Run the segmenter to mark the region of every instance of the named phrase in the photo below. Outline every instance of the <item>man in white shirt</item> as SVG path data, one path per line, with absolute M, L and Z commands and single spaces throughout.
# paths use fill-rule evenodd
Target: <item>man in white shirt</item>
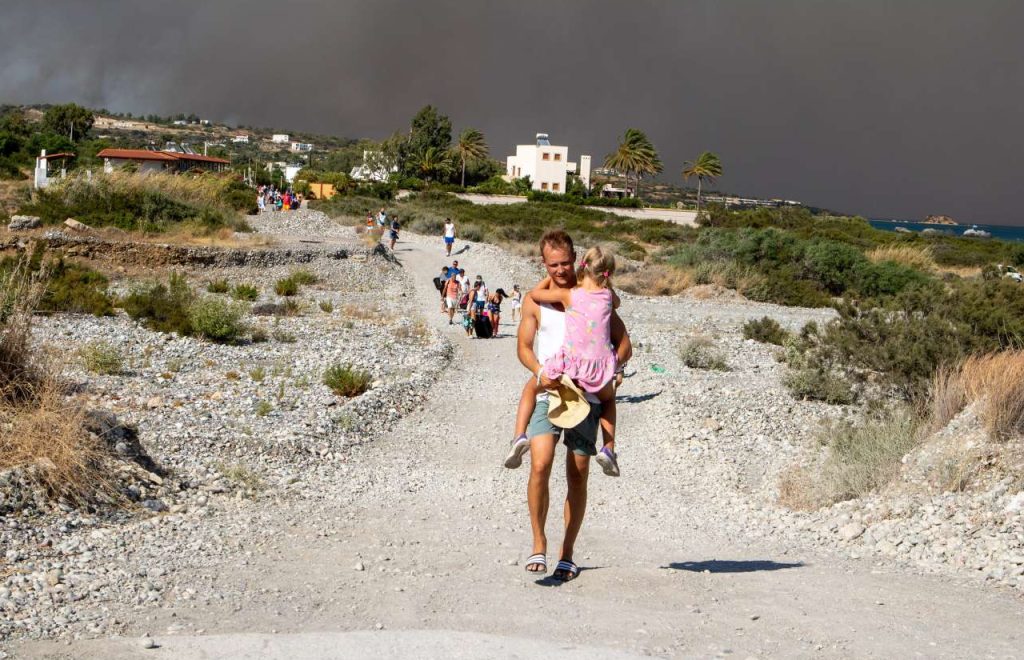
M 455 238 L 455 224 L 450 218 L 446 218 L 446 222 L 444 226 L 444 232 L 443 234 L 446 251 L 446 255 L 450 257 Z
M 597 454 L 597 435 L 601 404 L 591 401 L 591 414 L 576 428 L 563 430 L 551 424 L 547 416 L 548 407 L 547 394 L 538 398 L 527 432 L 531 457 L 531 467 L 528 485 L 528 501 L 533 537 L 532 554 L 525 567 L 528 572 L 539 574 L 546 572 L 547 539 L 545 529 L 549 500 L 549 481 L 559 434 L 567 448 L 566 471 L 568 489 L 565 504 L 565 533 L 557 567 L 553 574 L 554 579 L 569 581 L 579 575 L 579 568 L 573 561 L 574 545 L 582 524 L 586 508 L 590 458 Z M 543 362 L 560 348 L 564 337 L 565 310 L 556 305 L 538 305 L 527 295 L 523 305 L 523 315 L 518 332 L 517 351 L 520 362 L 532 373 L 540 373 Z M 571 237 L 561 229 L 545 233 L 540 245 L 543 265 L 557 288 L 571 288 L 576 285 L 576 257 Z M 624 365 L 632 355 L 631 343 L 622 320 L 613 311 L 611 335 L 619 365 Z M 541 374 L 541 386 L 553 390 L 558 384 Z

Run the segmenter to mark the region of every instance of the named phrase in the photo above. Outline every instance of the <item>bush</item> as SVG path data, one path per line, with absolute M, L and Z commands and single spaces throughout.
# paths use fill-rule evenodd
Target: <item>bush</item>
M 819 442 L 828 449 L 828 455 L 822 468 L 820 481 L 826 502 L 831 503 L 856 498 L 874 491 L 887 484 L 899 474 L 902 458 L 917 445 L 919 438 L 919 424 L 913 413 L 908 408 L 899 407 L 868 414 L 856 423 L 845 420 L 828 424 L 818 438 Z
M 853 403 L 855 399 L 855 394 L 849 381 L 837 372 L 821 366 L 806 366 L 789 369 L 783 377 L 783 383 L 795 398 L 809 400 L 816 400 L 835 405 L 845 405 Z
M 119 350 L 110 343 L 103 341 L 95 341 L 87 344 L 80 349 L 79 354 L 86 369 L 91 372 L 104 375 L 114 375 L 123 372 L 123 358 Z
M 333 312 L 334 306 L 331 301 L 324 300 L 319 302 L 319 308 L 324 312 L 329 314 Z
M 233 287 L 231 294 L 234 299 L 242 301 L 253 301 L 258 298 L 259 292 L 257 288 L 249 284 L 240 284 Z
M 207 286 L 207 290 L 209 293 L 220 294 L 226 293 L 231 289 L 227 279 L 218 279 L 210 282 Z
M 324 382 L 336 395 L 350 398 L 358 396 L 368 390 L 371 382 L 371 377 L 367 372 L 356 369 L 350 365 L 333 365 L 326 370 L 324 376 Z
M 940 369 L 936 376 L 931 399 L 932 420 L 934 431 L 943 427 L 969 404 L 980 403 L 978 413 L 990 437 L 997 441 L 1005 441 L 1012 437 L 1024 437 L 1024 350 L 1009 350 L 1000 352 L 971 356 L 955 367 Z
M 37 311 L 53 312 L 89 313 L 98 316 L 113 315 L 113 301 L 107 292 L 107 278 L 98 272 L 83 265 L 65 261 L 62 257 L 47 268 L 48 279 L 44 293 Z
M 297 295 L 299 288 L 299 284 L 294 279 L 290 278 L 279 279 L 275 284 L 274 291 L 281 296 L 292 296 Z
M 194 333 L 216 342 L 227 342 L 235 340 L 247 330 L 242 320 L 248 308 L 242 303 L 230 302 L 220 298 L 206 297 L 193 302 L 190 307 L 188 315 L 190 324 Z
M 82 175 L 71 176 L 37 192 L 35 200 L 21 208 L 21 212 L 39 216 L 46 224 L 58 224 L 70 216 L 90 226 L 113 226 L 121 229 L 160 232 L 186 223 L 210 231 L 229 226 L 243 227 L 244 222 L 224 192 L 232 185 L 233 177 L 213 175 L 136 174 L 117 172 L 94 176 L 90 179 Z M 250 191 L 251 202 L 255 203 L 255 194 Z
M 723 354 L 715 349 L 711 340 L 705 337 L 697 337 L 687 341 L 681 348 L 680 355 L 682 360 L 686 366 L 695 369 L 725 371 L 730 370 Z
M 191 335 L 193 331 L 188 311 L 195 296 L 184 275 L 172 272 L 167 285 L 160 283 L 137 289 L 119 301 L 119 306 L 133 319 L 140 320 L 150 329 L 166 333 L 176 332 L 183 336 Z
M 746 322 L 743 327 L 743 336 L 747 339 L 752 339 L 761 343 L 767 343 L 782 346 L 790 336 L 789 332 L 784 329 L 778 322 L 769 317 L 765 316 L 760 319 L 752 319 Z
M 316 283 L 320 280 L 315 274 L 308 270 L 304 269 L 299 269 L 292 272 L 289 278 L 299 285 L 311 285 Z

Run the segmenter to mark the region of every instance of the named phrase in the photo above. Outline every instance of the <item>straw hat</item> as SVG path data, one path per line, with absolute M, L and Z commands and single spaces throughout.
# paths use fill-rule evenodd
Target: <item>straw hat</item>
M 559 427 L 569 429 L 574 428 L 584 421 L 590 413 L 591 408 L 590 403 L 586 400 L 583 392 L 572 380 L 569 376 L 562 374 L 557 390 L 549 390 L 549 397 L 548 416 L 551 423 Z

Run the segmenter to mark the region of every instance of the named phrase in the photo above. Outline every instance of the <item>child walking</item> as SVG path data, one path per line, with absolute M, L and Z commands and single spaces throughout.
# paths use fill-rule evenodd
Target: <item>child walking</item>
M 519 321 L 521 317 L 522 295 L 519 284 L 513 284 L 513 291 L 510 297 L 511 305 L 512 321 L 515 322 Z
M 546 278 L 528 294 L 536 303 L 561 304 L 565 310 L 565 329 L 563 343 L 559 351 L 545 362 L 541 370 L 525 384 L 518 407 L 514 440 L 504 466 L 517 469 L 530 445 L 526 432 L 535 407 L 536 397 L 542 391 L 539 386 L 541 374 L 555 380 L 566 374 L 584 391 L 596 395 L 602 406 L 600 421 L 604 445 L 595 458 L 606 475 L 616 477 L 620 474 L 614 449 L 616 416 L 614 380 L 616 373 L 616 358 L 611 339 L 611 315 L 621 302 L 609 284 L 615 268 L 614 254 L 599 247 L 593 247 L 586 253 L 577 270 L 577 286 L 571 289 L 552 288 L 550 277 Z

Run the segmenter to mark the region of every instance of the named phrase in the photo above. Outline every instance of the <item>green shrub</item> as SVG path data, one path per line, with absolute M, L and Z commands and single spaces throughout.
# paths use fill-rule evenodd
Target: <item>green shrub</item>
M 231 289 L 227 279 L 218 279 L 210 282 L 207 286 L 207 290 L 209 293 L 220 294 L 226 293 Z
M 830 294 L 839 295 L 845 292 L 855 280 L 859 272 L 870 263 L 861 251 L 850 245 L 833 241 L 818 240 L 805 247 L 802 266 L 807 274 L 808 278 L 820 283 Z
M 304 269 L 299 269 L 292 272 L 289 278 L 299 285 L 311 285 L 316 283 L 320 280 L 315 274 L 308 270 Z
M 267 415 L 273 411 L 273 406 L 269 402 L 260 400 L 257 404 L 254 411 L 256 415 L 262 417 Z
M 299 284 L 293 279 L 289 277 L 277 281 L 274 288 L 276 293 L 281 296 L 292 296 L 297 295 L 299 288 Z
M 248 374 L 254 382 L 261 382 L 265 379 L 266 373 L 265 368 L 258 366 L 249 370 Z
M 911 286 L 920 286 L 926 284 L 930 279 L 927 275 L 913 268 L 890 261 L 865 264 L 861 267 L 857 275 L 856 289 L 861 296 L 878 298 L 894 296 Z
M 834 361 L 818 350 L 820 339 L 817 334 L 816 326 L 809 324 L 803 330 L 799 339 L 788 338 L 785 342 L 784 360 L 787 364 L 787 370 L 782 380 L 783 384 L 795 398 L 822 401 L 830 404 L 844 405 L 852 403 L 856 397 L 852 384 Z
M 105 316 L 113 314 L 113 301 L 107 292 L 108 279 L 98 272 L 83 265 L 66 261 L 62 257 L 48 267 L 48 279 L 45 291 L 38 307 L 39 311 L 50 312 L 88 313 L 97 316 Z
M 684 343 L 680 351 L 680 357 L 686 366 L 695 369 L 725 371 L 730 370 L 723 354 L 714 348 L 713 342 L 705 337 L 695 337 Z
M 464 240 L 468 241 L 481 242 L 485 240 L 485 234 L 480 228 L 475 225 L 470 224 L 461 227 L 459 230 L 459 237 Z
M 189 321 L 195 334 L 217 342 L 227 342 L 234 341 L 245 332 L 246 328 L 242 320 L 247 310 L 246 306 L 242 303 L 230 302 L 220 298 L 204 297 L 192 303 L 189 310 Z
M 767 343 L 782 346 L 790 336 L 789 332 L 784 329 L 778 322 L 767 316 L 760 319 L 752 319 L 746 322 L 743 327 L 743 336 L 747 339 L 752 339 L 761 343 Z
M 268 334 L 265 328 L 261 326 L 254 326 L 250 328 L 250 340 L 254 343 L 263 343 L 269 340 Z
M 294 343 L 298 340 L 295 334 L 279 328 L 274 330 L 272 334 L 274 340 L 280 343 Z
M 291 317 L 300 315 L 303 309 L 303 304 L 297 300 L 289 298 L 285 300 L 281 306 L 282 315 Z
M 342 365 L 338 364 L 330 367 L 325 371 L 324 382 L 336 395 L 346 397 L 356 397 L 368 390 L 372 380 L 369 373 L 357 369 L 350 365 Z
M 249 284 L 239 284 L 234 287 L 231 292 L 232 297 L 241 301 L 254 301 L 259 297 L 259 292 L 257 288 Z
M 146 327 L 161 332 L 176 332 L 182 336 L 191 335 L 193 331 L 188 311 L 189 307 L 194 299 L 194 293 L 188 284 L 184 275 L 172 272 L 167 285 L 159 283 L 137 289 L 119 301 L 119 306 L 132 318 L 143 322 Z
M 329 314 L 333 312 L 334 306 L 332 302 L 327 300 L 323 300 L 319 302 L 319 308 L 324 312 Z
M 120 351 L 114 346 L 108 342 L 102 341 L 93 341 L 82 347 L 79 352 L 85 367 L 90 372 L 106 375 L 114 375 L 122 372 L 124 360 Z

